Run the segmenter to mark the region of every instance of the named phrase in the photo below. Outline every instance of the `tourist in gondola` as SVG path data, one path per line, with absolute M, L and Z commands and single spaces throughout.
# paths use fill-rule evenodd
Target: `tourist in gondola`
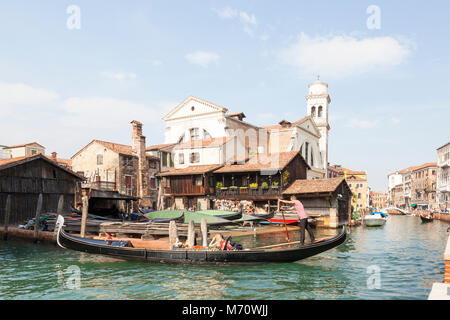
M 280 202 L 291 204 L 293 204 L 299 218 L 300 230 L 300 244 L 304 246 L 305 234 L 305 228 L 308 232 L 312 243 L 315 241 L 315 237 L 313 233 L 312 229 L 308 222 L 308 217 L 304 209 L 304 207 L 302 203 L 298 200 L 297 200 L 296 196 L 293 195 L 289 198 L 291 199 L 290 201 L 286 200 L 280 200 Z

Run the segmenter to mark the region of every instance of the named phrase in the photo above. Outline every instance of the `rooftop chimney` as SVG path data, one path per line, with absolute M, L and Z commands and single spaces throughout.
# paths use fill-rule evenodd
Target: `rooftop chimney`
M 51 155 L 51 159 L 56 162 L 57 158 L 57 153 L 56 152 L 52 152 Z
M 142 123 L 138 121 L 134 120 L 131 122 L 132 126 L 132 151 L 133 155 L 137 156 L 138 160 L 137 181 L 137 194 L 141 199 L 141 205 L 146 206 L 144 198 L 148 193 L 148 175 L 148 164 L 146 156 L 146 138 L 142 134 Z

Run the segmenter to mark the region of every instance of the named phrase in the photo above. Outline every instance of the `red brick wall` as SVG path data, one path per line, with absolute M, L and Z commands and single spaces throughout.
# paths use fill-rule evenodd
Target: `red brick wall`
M 445 263 L 445 267 L 444 282 L 446 283 L 450 283 L 450 260 L 446 260 Z

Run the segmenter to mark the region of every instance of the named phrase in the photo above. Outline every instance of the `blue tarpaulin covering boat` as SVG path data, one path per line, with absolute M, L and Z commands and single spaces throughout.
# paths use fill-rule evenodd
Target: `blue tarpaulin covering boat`
M 370 215 L 380 214 L 383 218 L 386 218 L 386 214 L 382 212 L 372 212 Z

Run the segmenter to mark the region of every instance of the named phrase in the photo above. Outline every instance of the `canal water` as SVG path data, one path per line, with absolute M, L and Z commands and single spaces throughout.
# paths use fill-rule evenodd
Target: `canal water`
M 192 266 L 151 264 L 117 260 L 104 257 L 60 249 L 52 245 L 36 245 L 32 243 L 19 241 L 0 241 L 0 299 L 206 299 L 426 299 L 434 282 L 442 282 L 444 275 L 443 253 L 449 235 L 446 231 L 450 224 L 438 220 L 424 225 L 418 217 L 400 216 L 390 216 L 385 227 L 367 228 L 361 226 L 353 228 L 346 243 L 325 253 L 294 263 L 261 265 L 257 266 Z M 247 247 L 285 242 L 285 234 L 268 234 L 264 235 L 239 237 L 233 238 Z M 330 236 L 337 231 L 316 229 L 317 237 Z M 298 239 L 298 233 L 291 233 L 291 239 Z

